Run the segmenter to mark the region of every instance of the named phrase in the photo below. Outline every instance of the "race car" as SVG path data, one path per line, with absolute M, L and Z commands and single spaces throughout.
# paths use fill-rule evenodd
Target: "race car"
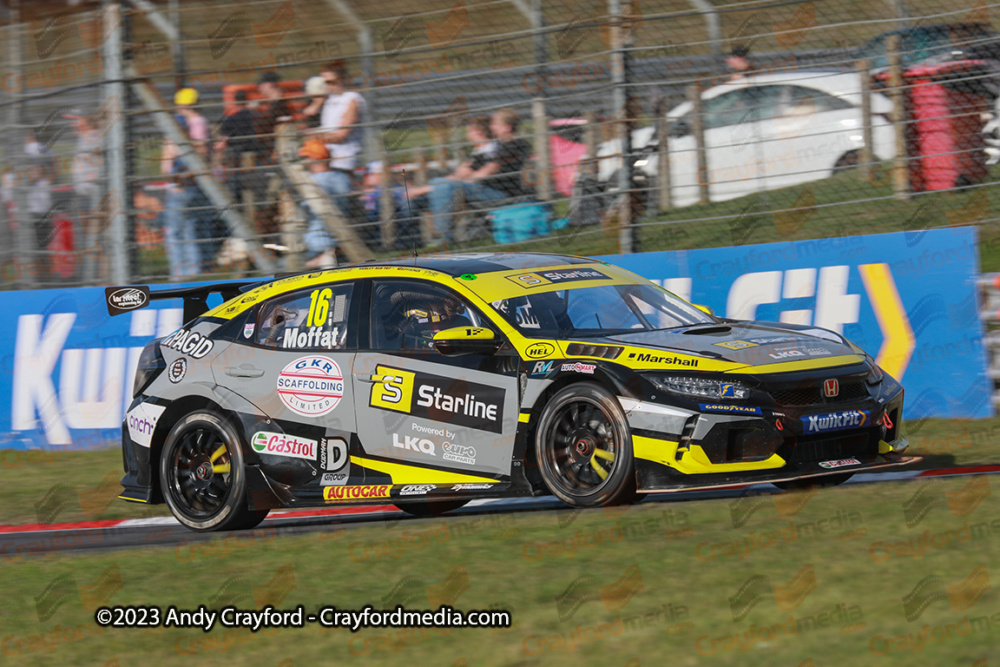
M 456 254 L 373 262 L 249 283 L 230 283 L 156 291 L 134 286 L 107 288 L 108 312 L 121 313 L 147 306 L 152 299 L 184 299 L 184 326 L 145 346 L 138 362 L 132 400 L 122 426 L 124 501 L 167 504 L 178 521 L 197 531 L 249 528 L 259 523 L 272 508 L 354 503 L 392 505 L 416 515 L 437 515 L 477 498 L 552 495 L 577 508 L 628 502 L 643 494 L 766 482 L 785 487 L 840 483 L 854 473 L 906 465 L 920 459 L 901 454 L 908 444 L 900 432 L 904 389 L 864 351 L 835 332 L 816 327 L 723 319 L 624 269 L 588 258 L 541 254 Z M 205 305 L 213 292 L 226 300 L 212 309 Z

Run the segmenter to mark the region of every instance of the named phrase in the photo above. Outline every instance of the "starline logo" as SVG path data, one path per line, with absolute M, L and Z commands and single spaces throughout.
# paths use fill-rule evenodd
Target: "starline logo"
M 258 452 L 308 460 L 316 460 L 318 441 L 272 432 L 256 432 L 252 439 L 252 446 Z

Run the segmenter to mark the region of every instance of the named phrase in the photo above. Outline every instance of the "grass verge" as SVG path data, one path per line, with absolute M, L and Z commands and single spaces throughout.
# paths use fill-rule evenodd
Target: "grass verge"
M 134 664 L 156 656 L 157 665 L 188 665 L 193 658 L 220 664 L 298 665 L 365 659 L 366 664 L 640 665 L 661 663 L 667 654 L 671 664 L 791 665 L 813 664 L 969 664 L 995 652 L 1000 624 L 997 591 L 990 588 L 988 555 L 997 549 L 997 498 L 986 476 L 852 486 L 801 493 L 643 505 L 611 510 L 505 514 L 389 522 L 279 539 L 267 531 L 219 537 L 215 541 L 87 555 L 61 554 L 36 561 L 4 552 L 1 651 L 18 663 L 87 664 Z M 515 622 L 511 629 L 368 629 L 355 633 L 342 629 L 271 629 L 253 633 L 245 629 L 99 629 L 93 611 L 100 605 L 151 605 L 196 609 L 198 605 L 317 610 L 323 606 L 428 609 L 446 603 L 458 609 L 507 609 Z

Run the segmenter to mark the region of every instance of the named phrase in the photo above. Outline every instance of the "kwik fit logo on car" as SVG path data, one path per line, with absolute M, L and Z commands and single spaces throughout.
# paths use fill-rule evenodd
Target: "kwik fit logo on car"
M 326 356 L 307 356 L 296 360 L 287 365 L 279 374 L 277 381 L 277 391 L 283 403 L 292 411 L 303 416 L 322 416 L 333 410 L 343 397 L 344 383 L 341 371 L 336 362 Z
M 871 414 L 866 410 L 848 410 L 815 415 L 810 415 L 801 418 L 804 426 L 804 433 L 817 433 L 858 428 L 866 426 Z
M 370 397 L 370 407 L 400 412 L 437 421 L 451 423 L 501 434 L 505 393 L 502 389 L 425 373 L 417 373 L 380 365 L 376 369 L 376 378 Z
M 261 431 L 254 434 L 251 440 L 252 447 L 258 452 L 266 454 L 272 454 L 309 460 L 316 460 L 317 448 L 317 441 L 274 432 Z

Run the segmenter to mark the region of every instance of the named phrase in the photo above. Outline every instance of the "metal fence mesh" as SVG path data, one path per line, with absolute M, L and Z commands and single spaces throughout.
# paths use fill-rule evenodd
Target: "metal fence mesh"
M 377 257 L 459 248 L 605 253 L 731 245 L 976 223 L 988 244 L 997 232 L 988 187 L 1000 148 L 995 121 L 1000 43 L 991 26 L 997 5 L 963 0 L 946 5 L 928 0 L 744 2 L 697 0 L 561 0 L 423 1 L 273 0 L 209 3 L 174 0 L 66 4 L 12 0 L 6 10 L 2 56 L 2 273 L 5 285 L 22 288 L 259 275 Z

